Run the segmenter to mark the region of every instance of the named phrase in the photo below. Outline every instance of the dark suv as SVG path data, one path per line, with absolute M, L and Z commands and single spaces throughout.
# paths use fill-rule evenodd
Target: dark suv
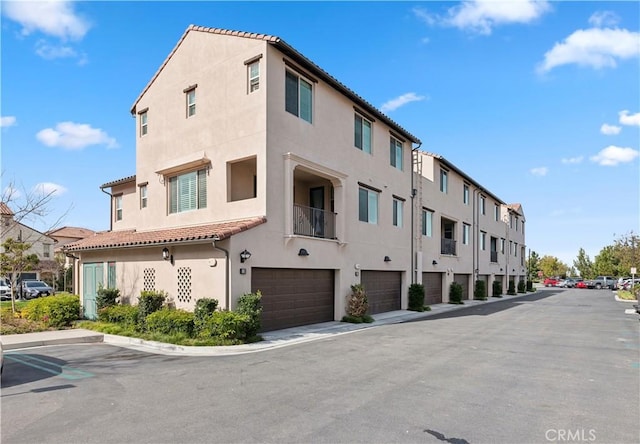
M 54 293 L 53 289 L 45 283 L 41 281 L 33 280 L 29 280 L 27 281 L 23 281 L 21 285 L 21 294 L 24 299 L 31 299 L 47 295 L 53 295 Z

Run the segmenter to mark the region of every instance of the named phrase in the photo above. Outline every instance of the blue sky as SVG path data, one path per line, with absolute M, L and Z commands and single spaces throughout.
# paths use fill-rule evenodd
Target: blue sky
M 30 221 L 35 228 L 45 230 L 64 216 L 57 226 L 77 226 L 100 230 L 109 229 L 109 198 L 98 189 L 101 184 L 135 174 L 135 121 L 128 112 L 133 102 L 190 24 L 277 35 L 424 141 L 422 149 L 442 155 L 507 203 L 522 203 L 527 221 L 526 244 L 540 255 L 554 255 L 570 265 L 581 247 L 592 257 L 621 234 L 639 231 L 640 147 L 640 5 L 636 2 L 535 2 L 514 0 L 507 2 L 96 2 L 1 2 L 1 164 L 3 193 L 19 200 L 35 192 L 55 190 L 46 218 Z

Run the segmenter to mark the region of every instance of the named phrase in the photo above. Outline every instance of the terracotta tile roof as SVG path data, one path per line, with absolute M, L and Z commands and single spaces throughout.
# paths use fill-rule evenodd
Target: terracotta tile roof
M 0 214 L 5 216 L 9 216 L 13 217 L 15 215 L 5 202 L 0 202 Z
M 86 228 L 65 226 L 58 229 L 52 230 L 46 233 L 44 233 L 51 237 L 64 237 L 81 239 L 95 234 L 96 232 L 92 230 Z
M 67 244 L 64 248 L 65 251 L 79 251 L 128 247 L 148 245 L 177 243 L 196 240 L 222 240 L 266 222 L 266 217 L 255 218 L 197 226 L 183 227 L 141 232 L 134 230 L 101 232 L 94 235 L 72 243 Z
M 270 35 L 199 26 L 193 25 L 189 25 L 181 37 L 176 45 L 136 99 L 131 109 L 131 114 L 135 114 L 137 105 L 141 98 L 148 90 L 172 57 L 177 51 L 189 32 L 194 31 L 215 34 L 262 40 L 275 47 L 284 54 L 290 57 L 305 68 L 311 70 L 313 74 L 317 75 L 335 89 L 349 98 L 369 112 L 381 120 L 405 137 L 415 143 L 421 143 L 420 140 L 364 99 L 299 52 L 279 37 Z
M 132 175 L 127 177 L 109 182 L 106 183 L 100 186 L 100 188 L 107 188 L 122 184 L 136 180 L 136 175 Z

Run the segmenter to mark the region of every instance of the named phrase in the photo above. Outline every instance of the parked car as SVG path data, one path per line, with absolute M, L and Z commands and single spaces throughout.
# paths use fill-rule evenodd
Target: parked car
M 586 289 L 587 287 L 586 282 L 582 280 L 577 282 L 576 281 L 575 288 L 583 289 Z
M 640 278 L 634 278 L 636 279 L 628 278 L 622 282 L 622 284 L 618 283 L 618 289 L 629 291 L 633 288 L 633 286 L 640 284 Z
M 10 284 L 6 279 L 2 278 L 0 278 L 0 300 L 11 300 L 11 288 Z
M 546 278 L 544 281 L 544 286 L 547 287 L 553 287 L 557 286 L 558 280 L 555 278 Z
M 572 277 L 566 279 L 563 286 L 566 288 L 575 288 L 578 282 L 582 282 L 583 280 L 582 278 L 578 277 Z
M 22 297 L 26 299 L 31 299 L 43 296 L 53 295 L 54 291 L 52 287 L 41 281 L 33 280 L 22 281 L 21 293 Z
M 617 288 L 617 280 L 612 277 L 608 276 L 599 276 L 594 279 L 586 281 L 587 288 L 594 289 L 592 288 L 598 289 L 607 288 L 613 290 Z

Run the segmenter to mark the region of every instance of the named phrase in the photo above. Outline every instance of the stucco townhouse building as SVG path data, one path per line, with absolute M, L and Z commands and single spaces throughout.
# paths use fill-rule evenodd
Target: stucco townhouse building
M 277 36 L 190 26 L 135 101 L 130 112 L 136 119 L 136 174 L 102 184 L 111 201 L 111 229 L 64 246 L 74 259 L 85 316 L 95 317 L 95 294 L 100 285 L 119 288 L 124 300 L 134 303 L 142 290 L 166 290 L 178 308 L 192 309 L 197 298 L 217 298 L 222 309 L 233 309 L 239 296 L 260 290 L 263 296 L 263 331 L 341 319 L 352 284 L 362 283 L 367 290 L 371 314 L 407 308 L 407 287 L 414 282 L 435 282 L 440 275 L 439 287 L 429 284 L 433 299 L 447 300 L 448 282 L 466 279 L 468 296 L 474 278 L 505 279 L 523 275 L 503 272 L 509 259 L 489 255 L 474 250 L 463 241 L 465 220 L 472 226 L 466 237 L 475 243 L 482 230 L 498 239 L 510 237 L 503 218 L 516 213 L 522 222 L 525 217 L 482 188 L 443 158 L 419 151 L 420 140 Z M 457 205 L 454 191 L 435 197 L 440 184 L 437 167 L 454 172 L 475 192 L 500 208 L 500 223 L 475 217 L 474 207 Z M 446 238 L 462 246 L 456 251 L 443 247 Z M 425 222 L 428 211 L 432 211 L 430 236 Z M 524 250 L 524 231 L 518 242 Z

